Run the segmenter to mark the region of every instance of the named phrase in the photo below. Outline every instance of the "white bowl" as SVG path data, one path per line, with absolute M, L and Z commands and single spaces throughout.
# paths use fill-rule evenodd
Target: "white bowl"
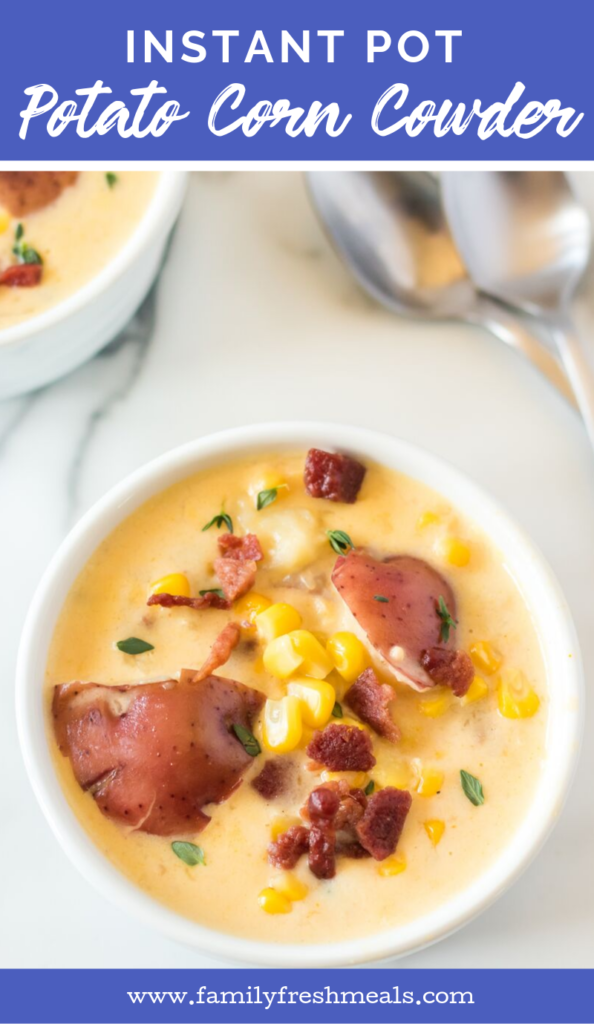
M 115 337 L 131 318 L 147 293 L 159 269 L 168 237 L 180 210 L 185 192 L 187 175 L 179 172 L 165 172 L 160 175 L 153 195 L 140 221 L 121 249 L 92 279 L 64 300 L 40 314 L 0 331 L 0 399 L 10 397 L 39 387 L 69 372 L 92 356 Z
M 41 807 L 60 844 L 82 874 L 110 900 L 171 938 L 227 960 L 290 967 L 333 967 L 403 955 L 447 936 L 481 912 L 515 881 L 540 847 L 555 822 L 569 786 L 578 751 L 581 726 L 583 681 L 579 648 L 567 604 L 552 573 L 540 553 L 489 497 L 445 462 L 401 440 L 357 428 L 320 423 L 278 423 L 245 427 L 211 435 L 182 446 L 141 468 L 110 491 L 80 521 L 61 546 L 47 570 L 34 597 L 22 636 L 17 673 L 17 703 L 19 736 L 28 773 Z M 206 928 L 173 913 L 140 890 L 114 868 L 85 833 L 68 804 L 53 769 L 42 703 L 42 687 L 48 650 L 59 612 L 71 585 L 98 545 L 123 519 L 154 494 L 194 472 L 250 452 L 303 448 L 315 445 L 346 450 L 360 457 L 374 460 L 428 484 L 481 525 L 506 558 L 508 568 L 521 589 L 540 636 L 550 689 L 546 758 L 539 783 L 522 822 L 500 857 L 462 892 L 411 923 L 357 939 L 320 945 L 285 945 L 250 941 Z

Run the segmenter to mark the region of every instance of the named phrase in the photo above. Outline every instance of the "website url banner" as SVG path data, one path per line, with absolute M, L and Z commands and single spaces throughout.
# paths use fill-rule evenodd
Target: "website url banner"
M 165 1024 L 207 1024 L 263 1024 L 287 1024 L 319 1021 L 351 1024 L 390 1022 L 497 1024 L 505 1020 L 517 1024 L 591 1024 L 592 971 L 355 969 L 282 971 L 278 970 L 84 970 L 5 970 L 0 975 L 2 998 L 0 1017 L 2 1024 Z

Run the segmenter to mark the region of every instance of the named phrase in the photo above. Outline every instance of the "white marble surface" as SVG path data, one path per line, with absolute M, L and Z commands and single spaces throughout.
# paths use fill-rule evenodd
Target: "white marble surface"
M 214 429 L 261 420 L 315 418 L 365 425 L 400 435 L 440 453 L 491 491 L 543 548 L 566 592 L 580 632 L 588 681 L 594 665 L 594 466 L 593 457 L 578 419 L 519 358 L 477 330 L 462 326 L 414 324 L 395 318 L 365 300 L 327 246 L 309 208 L 301 178 L 294 174 L 196 174 L 158 287 L 126 336 L 72 376 L 37 394 L 0 405 L 1 676 L 4 695 L 0 717 L 1 781 L 0 964 L 5 967 L 194 967 L 219 965 L 145 930 L 101 898 L 72 869 L 41 816 L 27 782 L 18 751 L 13 712 L 13 678 L 18 639 L 29 598 L 45 564 L 72 523 L 105 490 L 138 465 L 173 446 Z M 402 962 L 410 967 L 593 967 L 594 902 L 591 865 L 594 839 L 592 711 L 590 707 L 579 774 L 557 828 L 542 854 L 515 887 L 479 919 L 449 939 Z M 584 329 L 594 331 L 594 282 L 591 274 L 577 309 Z

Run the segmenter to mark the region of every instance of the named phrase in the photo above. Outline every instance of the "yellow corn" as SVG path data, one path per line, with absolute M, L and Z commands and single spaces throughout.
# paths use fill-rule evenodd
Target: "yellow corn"
M 485 680 L 479 676 L 475 676 L 466 694 L 462 697 L 460 702 L 464 706 L 470 703 L 472 703 L 485 697 L 489 691 L 489 687 Z
M 439 516 L 434 512 L 429 510 L 421 514 L 417 522 L 417 527 L 420 531 L 424 529 L 431 525 L 435 525 L 439 520 Z
M 444 774 L 436 769 L 423 765 L 418 761 L 413 762 L 414 778 L 414 787 L 419 795 L 425 797 L 431 797 L 437 794 L 442 788 L 444 780 Z
M 406 861 L 403 855 L 395 855 L 388 858 L 381 863 L 378 869 L 378 873 L 383 877 L 391 877 L 402 873 L 406 868 Z
M 477 641 L 470 646 L 470 655 L 475 667 L 482 671 L 488 675 L 494 674 L 501 666 L 502 658 L 491 645 L 488 641 Z
M 262 735 L 264 744 L 269 750 L 279 753 L 284 753 L 295 749 L 301 740 L 302 730 L 301 707 L 300 701 L 294 696 L 289 695 L 277 700 L 266 700 L 262 725 Z
M 290 828 L 294 826 L 303 824 L 300 818 L 296 817 L 283 816 L 279 816 L 272 820 L 270 828 L 270 834 L 273 841 L 277 840 L 279 836 Z
M 351 788 L 365 788 L 369 781 L 369 776 L 364 772 L 349 771 L 335 772 L 328 770 L 323 770 L 320 775 L 321 782 L 345 781 Z
M 276 501 L 280 499 L 282 495 L 287 493 L 288 489 L 288 484 L 285 478 L 276 472 L 268 471 L 263 474 L 249 485 L 248 490 L 251 496 L 257 499 L 258 494 L 264 491 L 275 490 L 277 491 Z
M 172 573 L 162 577 L 150 585 L 151 594 L 169 593 L 175 596 L 190 597 L 190 585 L 186 576 L 181 573 Z
M 274 639 L 266 646 L 264 653 L 264 665 L 267 671 L 281 679 L 286 679 L 299 669 L 304 675 L 319 679 L 325 678 L 333 668 L 330 658 L 318 640 L 309 631 L 297 629 Z
M 294 630 L 298 630 L 302 621 L 300 613 L 293 606 L 282 603 L 271 604 L 256 615 L 255 624 L 259 637 L 263 642 L 268 643 L 277 638 Z
M 278 891 L 292 902 L 299 901 L 305 898 L 309 891 L 308 887 L 293 874 L 287 871 L 275 886 Z
M 363 644 L 356 635 L 351 632 L 346 631 L 335 633 L 327 642 L 326 649 L 335 667 L 346 682 L 352 682 L 369 666 L 369 660 L 367 652 Z
M 427 717 L 436 718 L 441 716 L 447 712 L 453 703 L 453 699 L 451 691 L 446 689 L 439 689 L 428 694 L 422 697 L 417 706 L 419 711 Z
M 540 703 L 539 697 L 529 684 L 523 672 L 519 671 L 509 671 L 500 677 L 498 688 L 498 705 L 500 713 L 506 718 L 515 719 L 532 717 L 538 710 Z
M 379 763 L 373 768 L 373 777 L 376 788 L 380 788 L 393 787 L 399 789 L 404 789 L 408 788 L 411 780 L 411 774 L 410 767 L 403 761 L 399 762 L 394 762 L 387 766 L 384 766 Z
M 10 225 L 11 221 L 11 217 L 9 213 L 5 209 L 0 209 L 0 234 L 5 233 L 8 229 Z
M 335 690 L 328 682 L 304 678 L 302 679 L 293 679 L 288 685 L 287 689 L 289 694 L 297 697 L 301 704 L 302 721 L 307 725 L 316 728 L 322 728 L 329 720 L 336 700 Z
M 261 891 L 258 897 L 258 902 L 261 908 L 268 914 L 282 914 L 289 913 L 292 908 L 291 900 L 284 894 L 271 887 L 267 887 Z
M 437 846 L 443 836 L 445 829 L 445 824 L 442 820 L 432 819 L 424 822 L 424 827 L 427 834 L 433 845 Z
M 250 630 L 255 629 L 255 620 L 257 616 L 271 606 L 271 601 L 263 595 L 254 592 L 250 592 L 238 600 L 234 607 L 234 611 L 243 628 Z
M 448 563 L 457 567 L 463 567 L 467 565 L 470 559 L 471 552 L 468 545 L 458 538 L 454 537 L 448 537 L 442 543 L 442 552 L 443 556 Z

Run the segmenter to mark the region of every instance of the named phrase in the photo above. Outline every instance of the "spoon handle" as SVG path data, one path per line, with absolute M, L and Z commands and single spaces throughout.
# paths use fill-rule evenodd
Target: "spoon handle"
M 477 301 L 466 317 L 468 321 L 483 327 L 502 341 L 521 352 L 549 381 L 574 408 L 578 408 L 575 394 L 566 374 L 553 353 L 549 351 L 541 339 L 525 327 L 522 321 L 505 307 L 480 294 Z M 566 363 L 565 368 L 569 372 Z
M 570 381 L 590 439 L 594 446 L 594 372 L 586 353 L 583 343 L 580 339 L 570 316 L 562 313 L 550 322 L 553 330 L 554 337 L 568 377 Z

